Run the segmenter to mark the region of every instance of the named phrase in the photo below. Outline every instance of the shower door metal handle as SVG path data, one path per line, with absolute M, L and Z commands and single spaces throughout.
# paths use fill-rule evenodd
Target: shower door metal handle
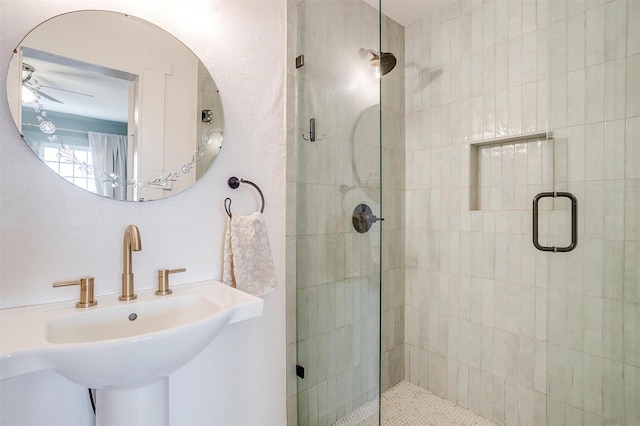
M 577 245 L 578 234 L 577 217 L 577 199 L 573 194 L 566 192 L 544 192 L 536 195 L 533 200 L 533 243 L 537 250 L 555 252 L 568 252 L 573 250 Z M 571 204 L 571 244 L 565 247 L 547 246 L 543 246 L 539 244 L 539 223 L 539 199 L 549 197 L 555 198 L 560 197 L 570 198 Z

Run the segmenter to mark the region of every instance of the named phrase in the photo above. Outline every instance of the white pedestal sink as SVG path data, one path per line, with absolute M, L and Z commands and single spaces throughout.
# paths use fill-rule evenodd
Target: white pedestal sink
M 115 296 L 102 297 L 96 307 L 82 310 L 76 309 L 71 301 L 19 308 L 0 310 L 0 380 L 49 369 L 55 370 L 65 377 L 83 386 L 98 390 L 96 412 L 97 426 L 116 426 L 169 425 L 168 376 L 188 362 L 212 342 L 224 326 L 260 316 L 263 309 L 263 300 L 214 281 L 176 286 L 172 295 L 160 297 L 155 295 L 153 290 L 138 291 L 138 299 L 128 302 L 118 302 Z

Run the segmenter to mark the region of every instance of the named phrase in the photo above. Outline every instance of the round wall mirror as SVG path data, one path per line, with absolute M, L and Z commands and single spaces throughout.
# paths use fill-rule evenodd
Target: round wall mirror
M 107 11 L 78 11 L 57 16 L 42 23 L 32 30 L 14 50 L 7 76 L 7 98 L 14 121 L 23 139 L 44 165 L 72 184 L 99 195 L 117 200 L 144 201 L 161 199 L 185 190 L 195 183 L 213 163 L 222 145 L 224 121 L 221 99 L 214 81 L 206 68 L 191 50 L 170 34 L 153 24 L 126 14 Z

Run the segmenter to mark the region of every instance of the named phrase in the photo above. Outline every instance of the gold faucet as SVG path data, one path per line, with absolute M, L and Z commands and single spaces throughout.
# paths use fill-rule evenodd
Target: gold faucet
M 142 247 L 140 235 L 138 228 L 134 225 L 129 225 L 125 231 L 123 242 L 123 262 L 122 285 L 122 293 L 118 300 L 125 301 L 136 299 L 137 295 L 134 292 L 134 275 L 132 271 L 132 251 L 138 251 L 142 250 Z

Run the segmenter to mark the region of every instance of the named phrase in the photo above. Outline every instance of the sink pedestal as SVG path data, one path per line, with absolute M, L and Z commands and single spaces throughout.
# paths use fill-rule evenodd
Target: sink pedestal
M 98 389 L 96 399 L 96 426 L 118 426 L 122 425 L 133 426 L 169 426 L 169 387 L 168 378 L 164 378 L 143 388 L 125 389 Z

